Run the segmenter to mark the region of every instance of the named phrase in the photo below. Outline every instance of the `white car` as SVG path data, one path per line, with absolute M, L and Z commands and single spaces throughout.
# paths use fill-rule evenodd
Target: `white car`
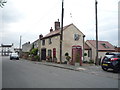
M 14 59 L 19 60 L 19 55 L 16 53 L 11 53 L 10 56 L 10 60 Z

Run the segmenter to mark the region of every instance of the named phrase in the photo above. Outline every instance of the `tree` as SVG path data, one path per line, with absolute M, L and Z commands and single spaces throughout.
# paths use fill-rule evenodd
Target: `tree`
M 4 4 L 8 2 L 4 0 L 0 0 L 0 7 L 3 8 Z

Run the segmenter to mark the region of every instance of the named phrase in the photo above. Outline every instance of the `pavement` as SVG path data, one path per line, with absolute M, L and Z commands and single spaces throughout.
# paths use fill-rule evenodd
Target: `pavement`
M 120 78 L 118 74 L 119 73 L 113 73 L 112 70 L 107 71 L 103 71 L 100 65 L 90 64 L 85 64 L 83 63 L 81 67 L 79 64 L 80 63 L 75 63 L 74 67 L 73 65 L 65 64 L 59 64 L 52 62 L 48 62 L 44 61 L 40 62 L 34 61 L 30 61 L 36 64 L 44 65 L 49 66 L 60 68 L 65 69 L 76 71 L 83 72 L 87 73 L 101 76 L 110 78 L 119 79 L 120 81 Z

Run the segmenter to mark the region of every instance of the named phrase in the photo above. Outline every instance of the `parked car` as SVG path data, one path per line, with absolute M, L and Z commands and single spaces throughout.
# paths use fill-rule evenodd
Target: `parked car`
M 120 53 L 106 53 L 106 54 L 102 60 L 101 62 L 101 66 L 104 71 L 106 71 L 110 68 L 113 69 L 114 72 L 119 72 L 120 70 Z
M 10 56 L 10 60 L 14 59 L 19 60 L 19 55 L 16 53 L 11 53 Z

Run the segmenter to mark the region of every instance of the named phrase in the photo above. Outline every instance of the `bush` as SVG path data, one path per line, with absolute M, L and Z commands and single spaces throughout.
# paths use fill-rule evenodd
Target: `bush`
M 38 51 L 38 50 L 39 49 L 35 48 L 31 50 L 30 53 L 32 55 L 37 55 Z
M 36 59 L 34 60 L 39 61 L 40 59 L 41 58 L 37 55 L 33 57 Z
M 83 63 L 88 63 L 88 61 L 83 61 Z
M 68 61 L 70 61 L 71 57 L 70 57 L 68 52 L 65 53 L 66 59 Z
M 84 53 L 84 56 L 87 56 L 87 53 Z
M 65 56 L 69 56 L 69 53 L 65 53 Z
M 94 62 L 95 61 L 91 60 L 90 59 L 89 64 L 93 64 Z
M 71 57 L 70 56 L 66 56 L 67 61 L 70 61 Z

